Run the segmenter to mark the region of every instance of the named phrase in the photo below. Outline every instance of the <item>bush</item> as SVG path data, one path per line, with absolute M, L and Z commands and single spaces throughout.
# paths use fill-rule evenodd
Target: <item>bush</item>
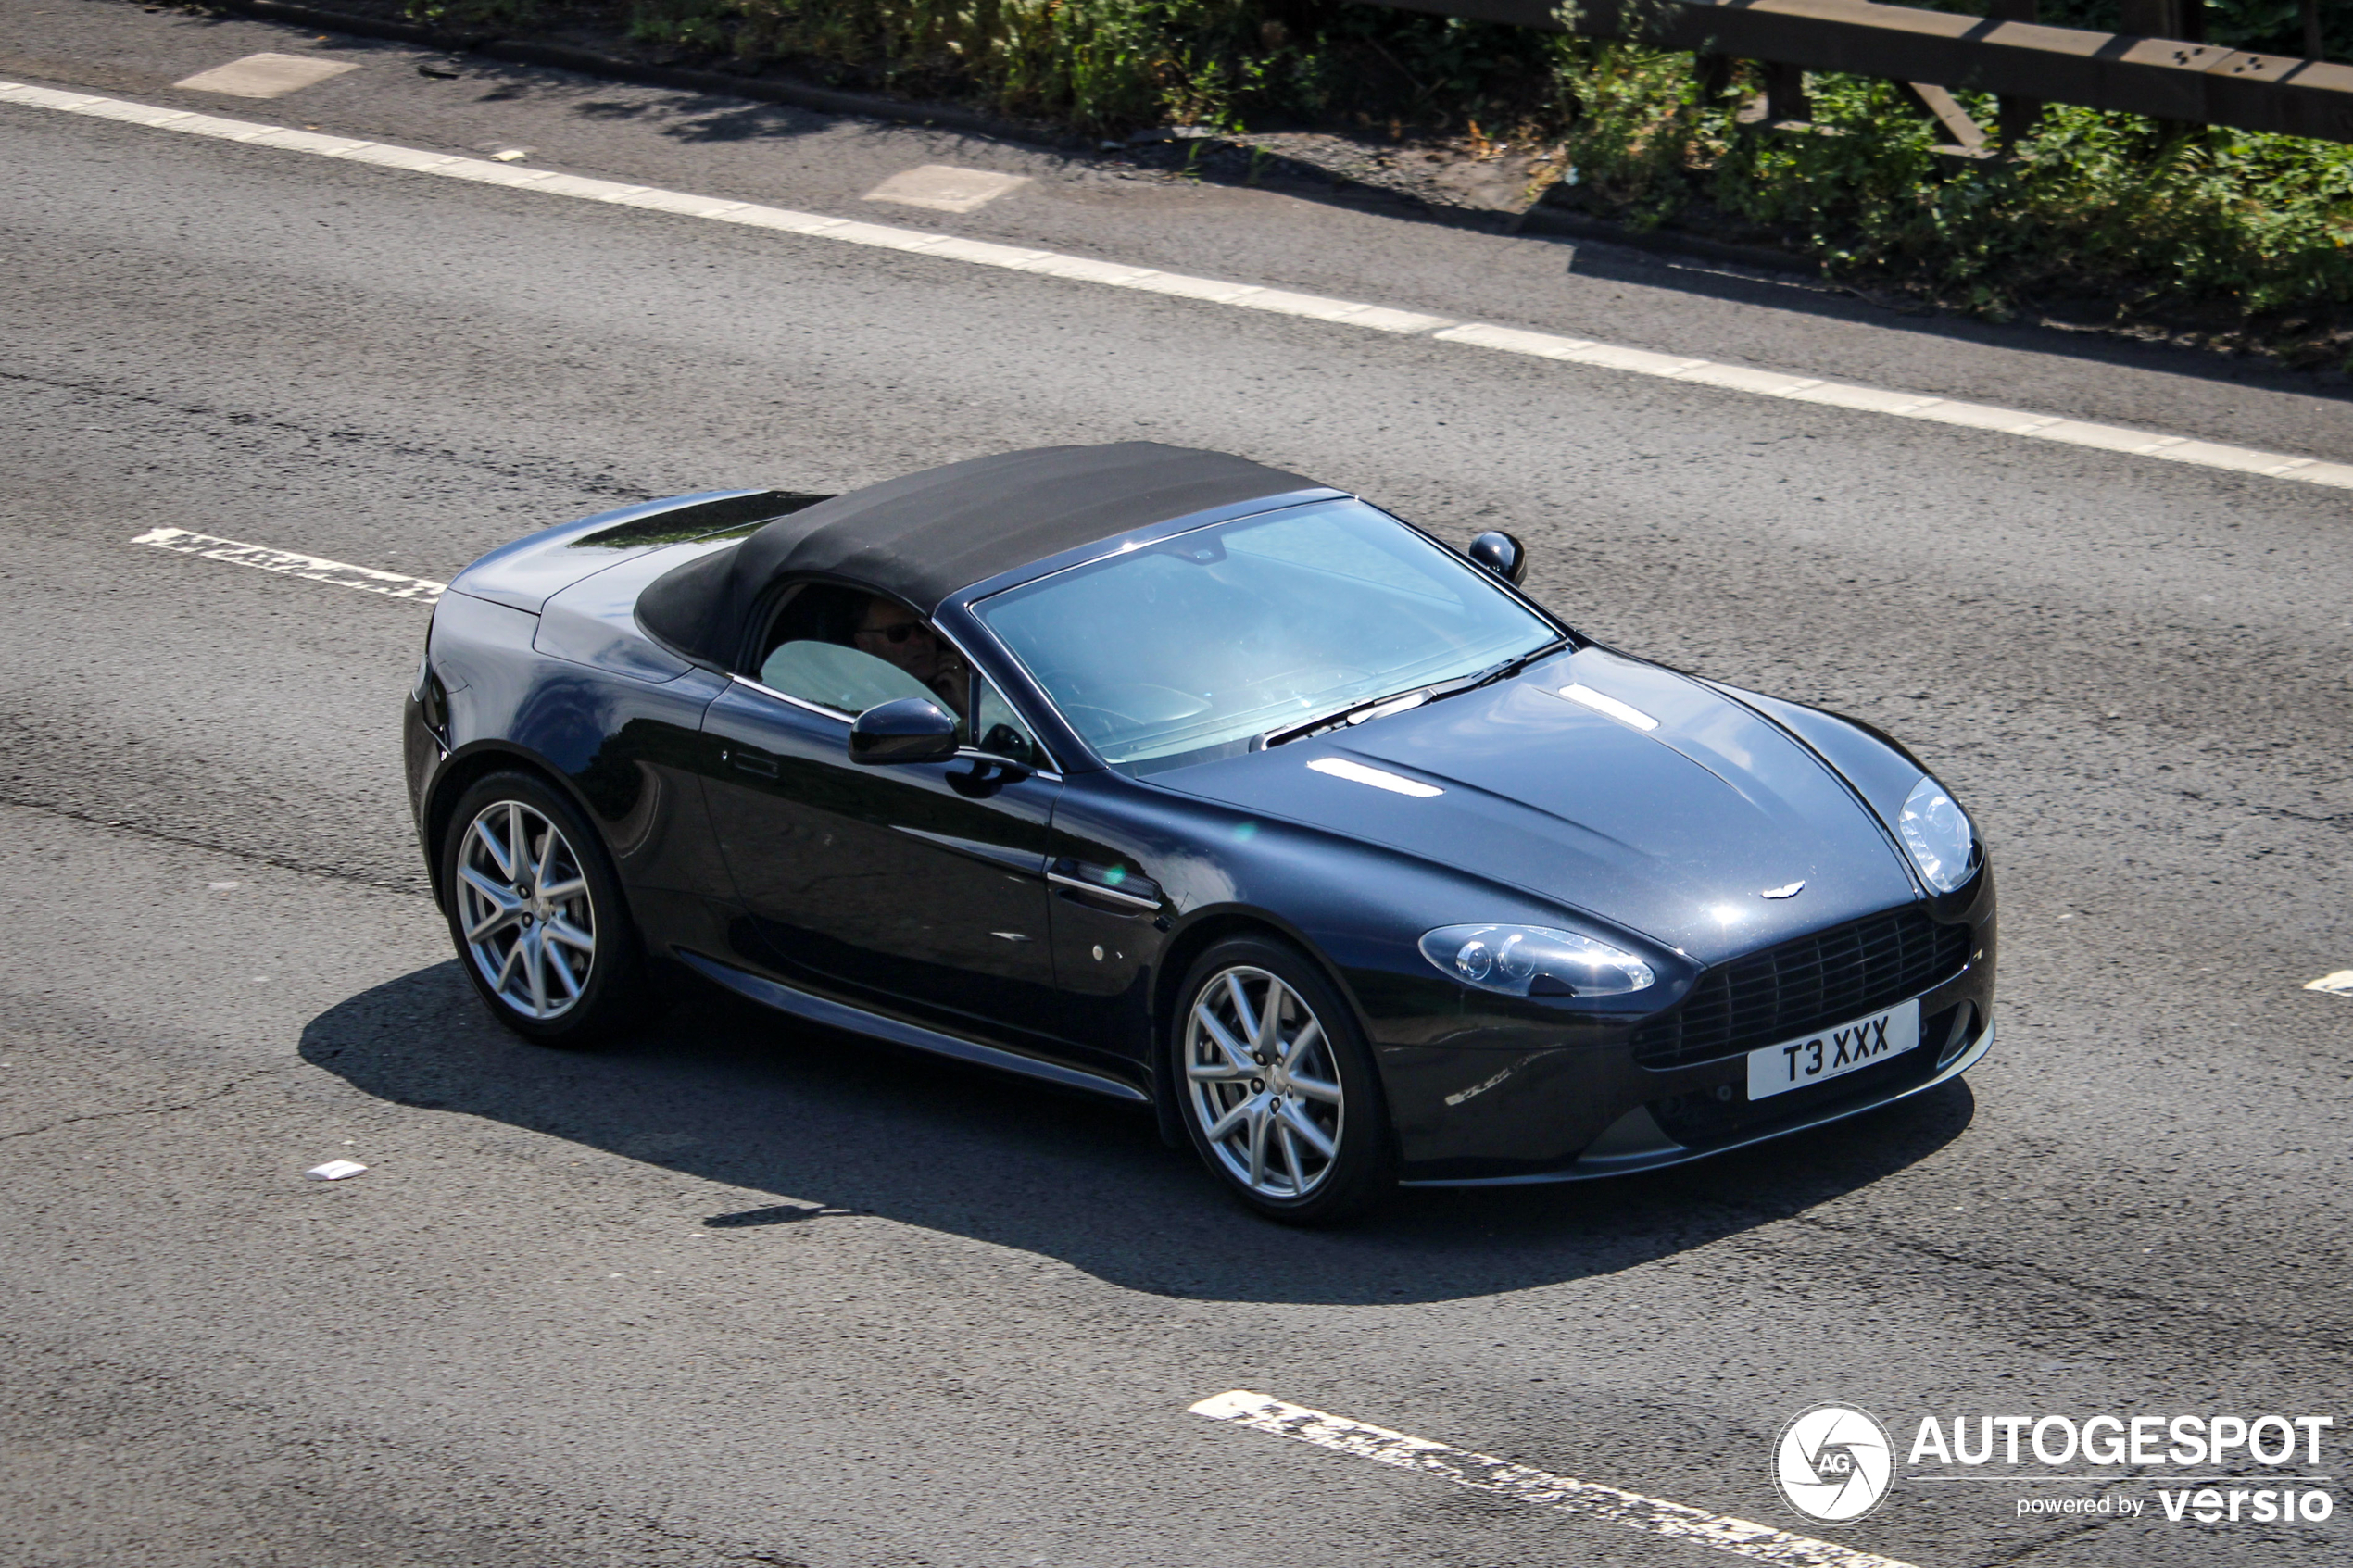
M 2175 133 L 2142 117 L 2053 104 L 2013 159 L 1948 160 L 1933 150 L 1944 134 L 1887 82 L 1833 74 L 1808 80 L 1816 134 L 1762 132 L 1735 125 L 1731 102 L 1703 107 L 1692 71 L 1680 56 L 1597 48 L 1580 83 L 1589 112 L 1569 132 L 1567 142 L 1589 205 L 1651 223 L 1712 207 L 1772 232 L 1842 274 L 1880 278 L 1920 288 L 1946 301 L 1998 314 L 2027 295 L 2056 289 L 2099 290 L 2146 306 L 2223 306 L 2241 319 L 2353 304 L 2353 146 L 2207 127 Z M 1963 107 L 1985 123 L 1994 115 L 1991 98 L 1962 94 Z
M 1001 113 L 1055 120 L 1093 132 L 1174 122 L 1238 131 L 1265 119 L 1353 115 L 1414 120 L 1541 110 L 1551 93 L 1551 39 L 1516 30 L 1301 0 L 636 0 L 629 8 L 628 31 L 636 40 L 758 58 L 787 58 L 837 79 L 976 99 Z M 414 4 L 511 5 L 528 0 L 414 0 Z

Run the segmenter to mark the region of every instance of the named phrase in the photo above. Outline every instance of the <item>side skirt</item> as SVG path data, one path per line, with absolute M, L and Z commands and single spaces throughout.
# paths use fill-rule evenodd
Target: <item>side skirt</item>
M 685 949 L 676 949 L 675 957 L 695 972 L 757 1003 L 807 1021 L 1132 1103 L 1150 1104 L 1149 1095 L 1115 1079 L 959 1037 L 811 994 Z

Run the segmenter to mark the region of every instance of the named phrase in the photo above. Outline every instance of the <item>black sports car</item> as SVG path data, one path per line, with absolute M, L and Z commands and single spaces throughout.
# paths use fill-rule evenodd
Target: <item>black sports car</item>
M 1994 882 L 1967 816 L 1914 757 L 1868 725 L 1645 663 L 1583 638 L 1522 593 L 1519 543 L 1491 532 L 1459 553 L 1355 496 L 1229 456 L 1127 443 L 984 457 L 832 497 L 744 490 L 661 500 L 549 530 L 483 557 L 441 598 L 406 721 L 407 770 L 419 831 L 463 967 L 502 1022 L 548 1045 L 585 1043 L 635 1014 L 655 966 L 683 968 L 785 1013 L 1151 1107 L 1243 1200 L 1277 1218 L 1331 1219 L 1389 1186 L 1570 1180 L 1663 1166 L 1851 1115 L 1957 1077 L 1992 1044 Z

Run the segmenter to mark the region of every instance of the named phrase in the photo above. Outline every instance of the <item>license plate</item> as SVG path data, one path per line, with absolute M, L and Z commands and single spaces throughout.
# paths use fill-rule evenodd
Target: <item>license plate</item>
M 1919 1032 L 1919 1005 L 1917 998 L 1882 1012 L 1748 1053 L 1748 1098 L 1753 1101 L 1817 1084 L 1876 1064 L 1918 1047 Z

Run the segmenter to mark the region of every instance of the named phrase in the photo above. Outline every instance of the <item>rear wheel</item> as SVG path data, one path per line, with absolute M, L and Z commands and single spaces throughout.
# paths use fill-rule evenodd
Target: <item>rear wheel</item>
M 1255 936 L 1219 942 L 1198 960 L 1183 984 L 1171 1042 L 1183 1115 L 1197 1152 L 1238 1198 L 1267 1217 L 1300 1224 L 1329 1223 L 1356 1213 L 1385 1193 L 1393 1179 L 1385 1108 L 1370 1057 L 1349 1009 L 1315 965 L 1289 946 Z
M 641 1017 L 647 989 L 639 942 L 601 842 L 578 810 L 540 780 L 518 771 L 489 774 L 467 790 L 451 815 L 442 864 L 448 923 L 459 956 L 476 989 L 504 1024 L 528 1039 L 549 1046 L 578 1047 L 596 1043 Z

